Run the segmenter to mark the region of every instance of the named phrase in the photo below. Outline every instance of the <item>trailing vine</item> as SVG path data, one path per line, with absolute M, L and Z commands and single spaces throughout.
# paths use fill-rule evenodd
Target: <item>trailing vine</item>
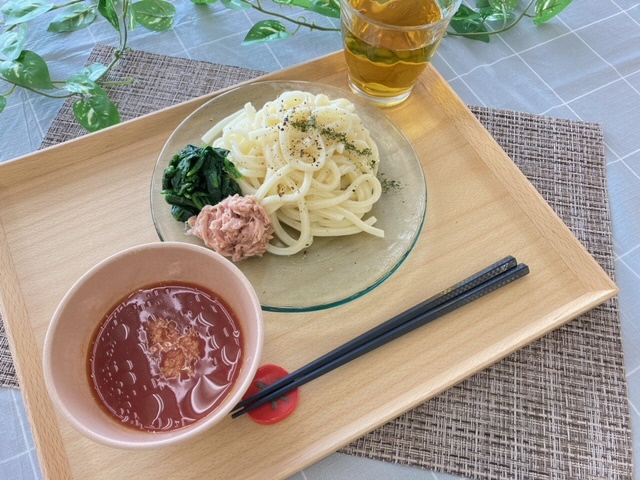
M 8 0 L 0 9 L 3 19 L 0 26 L 0 113 L 4 110 L 10 97 L 20 88 L 54 99 L 73 98 L 73 111 L 76 119 L 88 132 L 96 131 L 121 122 L 118 108 L 110 99 L 104 87 L 134 81 L 110 82 L 106 80 L 110 71 L 129 50 L 128 39 L 130 30 L 139 26 L 155 32 L 163 32 L 172 29 L 177 8 L 167 0 L 72 0 L 57 4 L 49 0 Z M 30 21 L 50 15 L 47 31 L 52 35 L 82 30 L 96 21 L 107 21 L 117 34 L 118 43 L 111 61 L 106 65 L 96 63 L 70 74 L 66 80 L 55 80 L 51 78 L 47 60 L 28 47 Z M 474 9 L 462 3 L 452 19 L 447 35 L 460 36 L 489 43 L 491 36 L 510 30 L 525 18 L 531 18 L 534 24 L 539 25 L 549 21 L 570 4 L 573 0 L 476 0 Z M 292 37 L 302 28 L 320 31 L 338 31 L 338 28 L 322 26 L 305 17 L 305 13 L 336 19 L 340 19 L 340 0 L 219 0 L 225 8 L 236 10 L 253 9 L 270 18 L 258 21 L 251 27 L 242 41 L 242 45 L 279 41 Z M 190 0 L 194 4 L 214 4 L 217 0 Z

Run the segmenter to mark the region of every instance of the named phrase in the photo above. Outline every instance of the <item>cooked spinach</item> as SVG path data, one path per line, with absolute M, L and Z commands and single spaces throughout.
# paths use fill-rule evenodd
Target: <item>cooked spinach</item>
M 173 157 L 164 172 L 162 183 L 162 194 L 171 206 L 172 216 L 177 220 L 183 222 L 192 216 L 198 214 L 205 205 L 215 205 L 227 197 L 236 194 L 243 194 L 236 180 L 243 177 L 228 158 L 228 150 L 209 146 L 199 147 L 188 145 Z

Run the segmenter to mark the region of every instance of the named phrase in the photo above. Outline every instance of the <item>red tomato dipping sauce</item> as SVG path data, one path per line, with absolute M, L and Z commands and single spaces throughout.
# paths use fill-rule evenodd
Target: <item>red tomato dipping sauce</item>
M 175 282 L 147 286 L 130 293 L 105 316 L 98 328 L 89 351 L 88 373 L 98 399 L 108 412 L 123 424 L 139 430 L 154 432 L 174 430 L 191 424 L 204 417 L 220 404 L 240 372 L 243 338 L 235 315 L 221 297 L 197 285 Z

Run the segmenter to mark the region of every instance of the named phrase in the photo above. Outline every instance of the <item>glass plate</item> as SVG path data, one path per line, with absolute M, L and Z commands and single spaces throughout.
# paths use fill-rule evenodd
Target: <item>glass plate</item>
M 356 111 L 378 145 L 380 154 L 379 177 L 383 185 L 383 194 L 369 214 L 378 218 L 375 226 L 385 230 L 385 238 L 379 238 L 365 233 L 333 238 L 314 238 L 313 244 L 303 252 L 287 257 L 267 253 L 263 256 L 250 258 L 237 264 L 253 285 L 265 310 L 298 312 L 317 310 L 339 305 L 357 298 L 370 291 L 385 280 L 399 267 L 415 245 L 424 223 L 426 208 L 426 185 L 422 168 L 414 150 L 406 137 L 379 108 L 367 104 L 349 92 L 327 85 L 295 81 L 267 81 L 245 85 L 214 98 L 195 111 L 178 126 L 166 143 L 159 157 L 153 175 L 151 187 L 151 209 L 156 230 L 161 240 L 189 242 L 204 245 L 197 237 L 186 235 L 184 225 L 173 218 L 161 192 L 162 176 L 171 158 L 188 144 L 202 145 L 201 136 L 219 120 L 241 109 L 250 101 L 257 110 L 286 91 L 301 90 L 316 94 L 325 94 L 332 98 L 347 98 L 356 105 Z

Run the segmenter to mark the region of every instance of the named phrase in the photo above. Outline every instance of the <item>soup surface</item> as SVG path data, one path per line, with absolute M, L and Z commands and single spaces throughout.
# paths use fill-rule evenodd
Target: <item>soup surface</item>
M 223 399 L 238 375 L 241 364 L 243 338 L 235 315 L 220 296 L 199 286 L 181 283 L 169 283 L 146 286 L 131 293 L 112 309 L 101 322 L 89 351 L 88 372 L 97 397 L 107 410 L 122 423 L 136 429 L 147 431 L 165 431 L 177 429 L 193 423 L 210 413 Z

